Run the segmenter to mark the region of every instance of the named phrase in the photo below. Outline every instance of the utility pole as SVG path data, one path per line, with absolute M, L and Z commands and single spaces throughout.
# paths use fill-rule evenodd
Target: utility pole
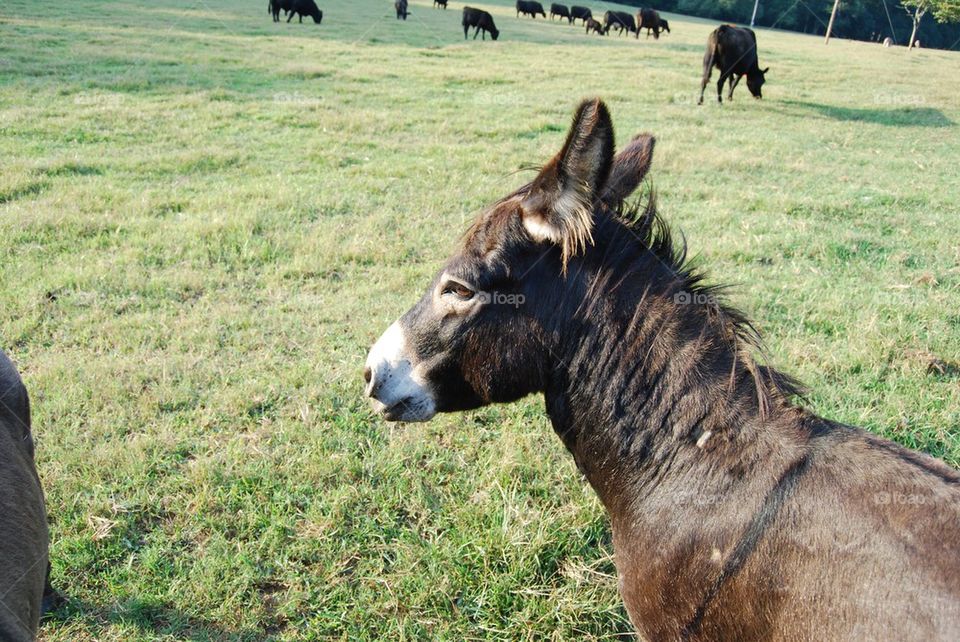
M 758 9 L 759 0 L 755 0 L 755 4 L 754 6 L 750 24 L 751 27 L 754 27 L 755 23 L 755 21 Z
M 825 40 L 825 44 L 829 44 L 830 39 L 835 19 L 837 13 L 840 0 L 835 0 L 826 33 Z

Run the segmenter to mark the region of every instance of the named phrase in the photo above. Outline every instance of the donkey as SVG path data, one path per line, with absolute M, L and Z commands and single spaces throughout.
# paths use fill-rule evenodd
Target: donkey
M 943 463 L 858 429 L 821 418 L 799 405 L 799 383 L 750 357 L 760 343 L 746 316 L 727 305 L 689 264 L 650 201 L 642 210 L 623 206 L 652 163 L 654 138 L 640 134 L 615 157 L 613 124 L 605 104 L 593 99 L 579 106 L 563 147 L 534 179 L 481 213 L 418 303 L 391 325 L 371 349 L 363 372 L 374 409 L 388 421 L 427 421 L 439 412 L 462 411 L 543 392 L 551 423 L 609 513 L 621 594 L 636 631 L 647 640 L 959 640 L 960 634 L 960 474 Z
M 35 640 L 44 597 L 53 593 L 46 585 L 48 574 L 48 533 L 43 493 L 34 463 L 34 446 L 31 433 L 29 398 L 19 375 L 10 360 L 0 350 L 0 640 L 18 642 Z

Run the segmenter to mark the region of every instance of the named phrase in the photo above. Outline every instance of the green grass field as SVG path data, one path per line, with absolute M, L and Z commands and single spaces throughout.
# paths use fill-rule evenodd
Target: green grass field
M 772 362 L 809 384 L 811 408 L 960 465 L 960 96 L 960 54 L 927 50 L 913 51 L 760 30 L 761 65 L 770 65 L 764 101 L 753 101 L 742 85 L 732 104 L 696 106 L 703 46 L 713 23 L 668 15 L 674 32 L 659 40 L 587 37 L 580 27 L 517 19 L 508 1 L 471 3 L 494 11 L 501 40 L 463 42 L 458 1 L 446 12 L 416 0 L 409 21 L 397 22 L 387 0 L 323 0 L 324 24 L 272 24 L 263 0 L 74 1 L 59 7 L 27 0 L 0 3 L 0 344 L 17 362 L 32 394 L 39 469 L 48 498 L 54 583 L 68 600 L 42 624 L 42 640 L 611 640 L 631 631 L 618 597 L 605 514 L 548 425 L 539 398 L 414 425 L 387 425 L 373 417 L 362 397 L 362 365 L 368 346 L 421 292 L 479 208 L 533 177 L 524 167 L 543 162 L 560 147 L 575 103 L 592 94 L 608 100 L 622 142 L 643 129 L 659 137 L 651 179 L 663 211 L 717 281 L 733 283 L 732 301 L 750 312 L 768 340 Z

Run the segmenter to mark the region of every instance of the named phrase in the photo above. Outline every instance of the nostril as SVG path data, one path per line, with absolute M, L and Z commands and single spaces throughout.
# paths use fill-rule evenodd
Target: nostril
M 372 376 L 372 371 L 370 367 L 369 366 L 365 366 L 363 374 L 365 382 L 369 384 L 371 380 Z

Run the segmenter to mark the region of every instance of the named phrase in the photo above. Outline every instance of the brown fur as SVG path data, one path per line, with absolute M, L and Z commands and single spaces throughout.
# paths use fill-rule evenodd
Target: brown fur
M 599 100 L 582 103 L 562 151 L 534 179 L 481 214 L 424 298 L 398 321 L 412 352 L 407 358 L 420 368 L 439 412 L 458 411 L 543 392 L 552 425 L 609 512 L 623 600 L 638 633 L 647 640 L 821 641 L 826 640 L 959 640 L 960 632 L 960 474 L 943 463 L 870 434 L 814 415 L 797 402 L 800 388 L 792 379 L 752 358 L 760 340 L 745 316 L 724 303 L 717 288 L 705 286 L 650 203 L 640 210 L 623 205 L 649 169 L 655 142 L 649 135 L 637 137 L 615 158 L 610 114 Z M 444 279 L 454 279 L 480 292 L 523 295 L 523 306 L 494 305 L 495 299 L 458 294 L 455 308 L 446 307 Z M 563 204 L 570 188 L 591 205 L 588 219 Z M 536 231 L 546 226 L 558 234 L 530 235 L 531 217 Z

